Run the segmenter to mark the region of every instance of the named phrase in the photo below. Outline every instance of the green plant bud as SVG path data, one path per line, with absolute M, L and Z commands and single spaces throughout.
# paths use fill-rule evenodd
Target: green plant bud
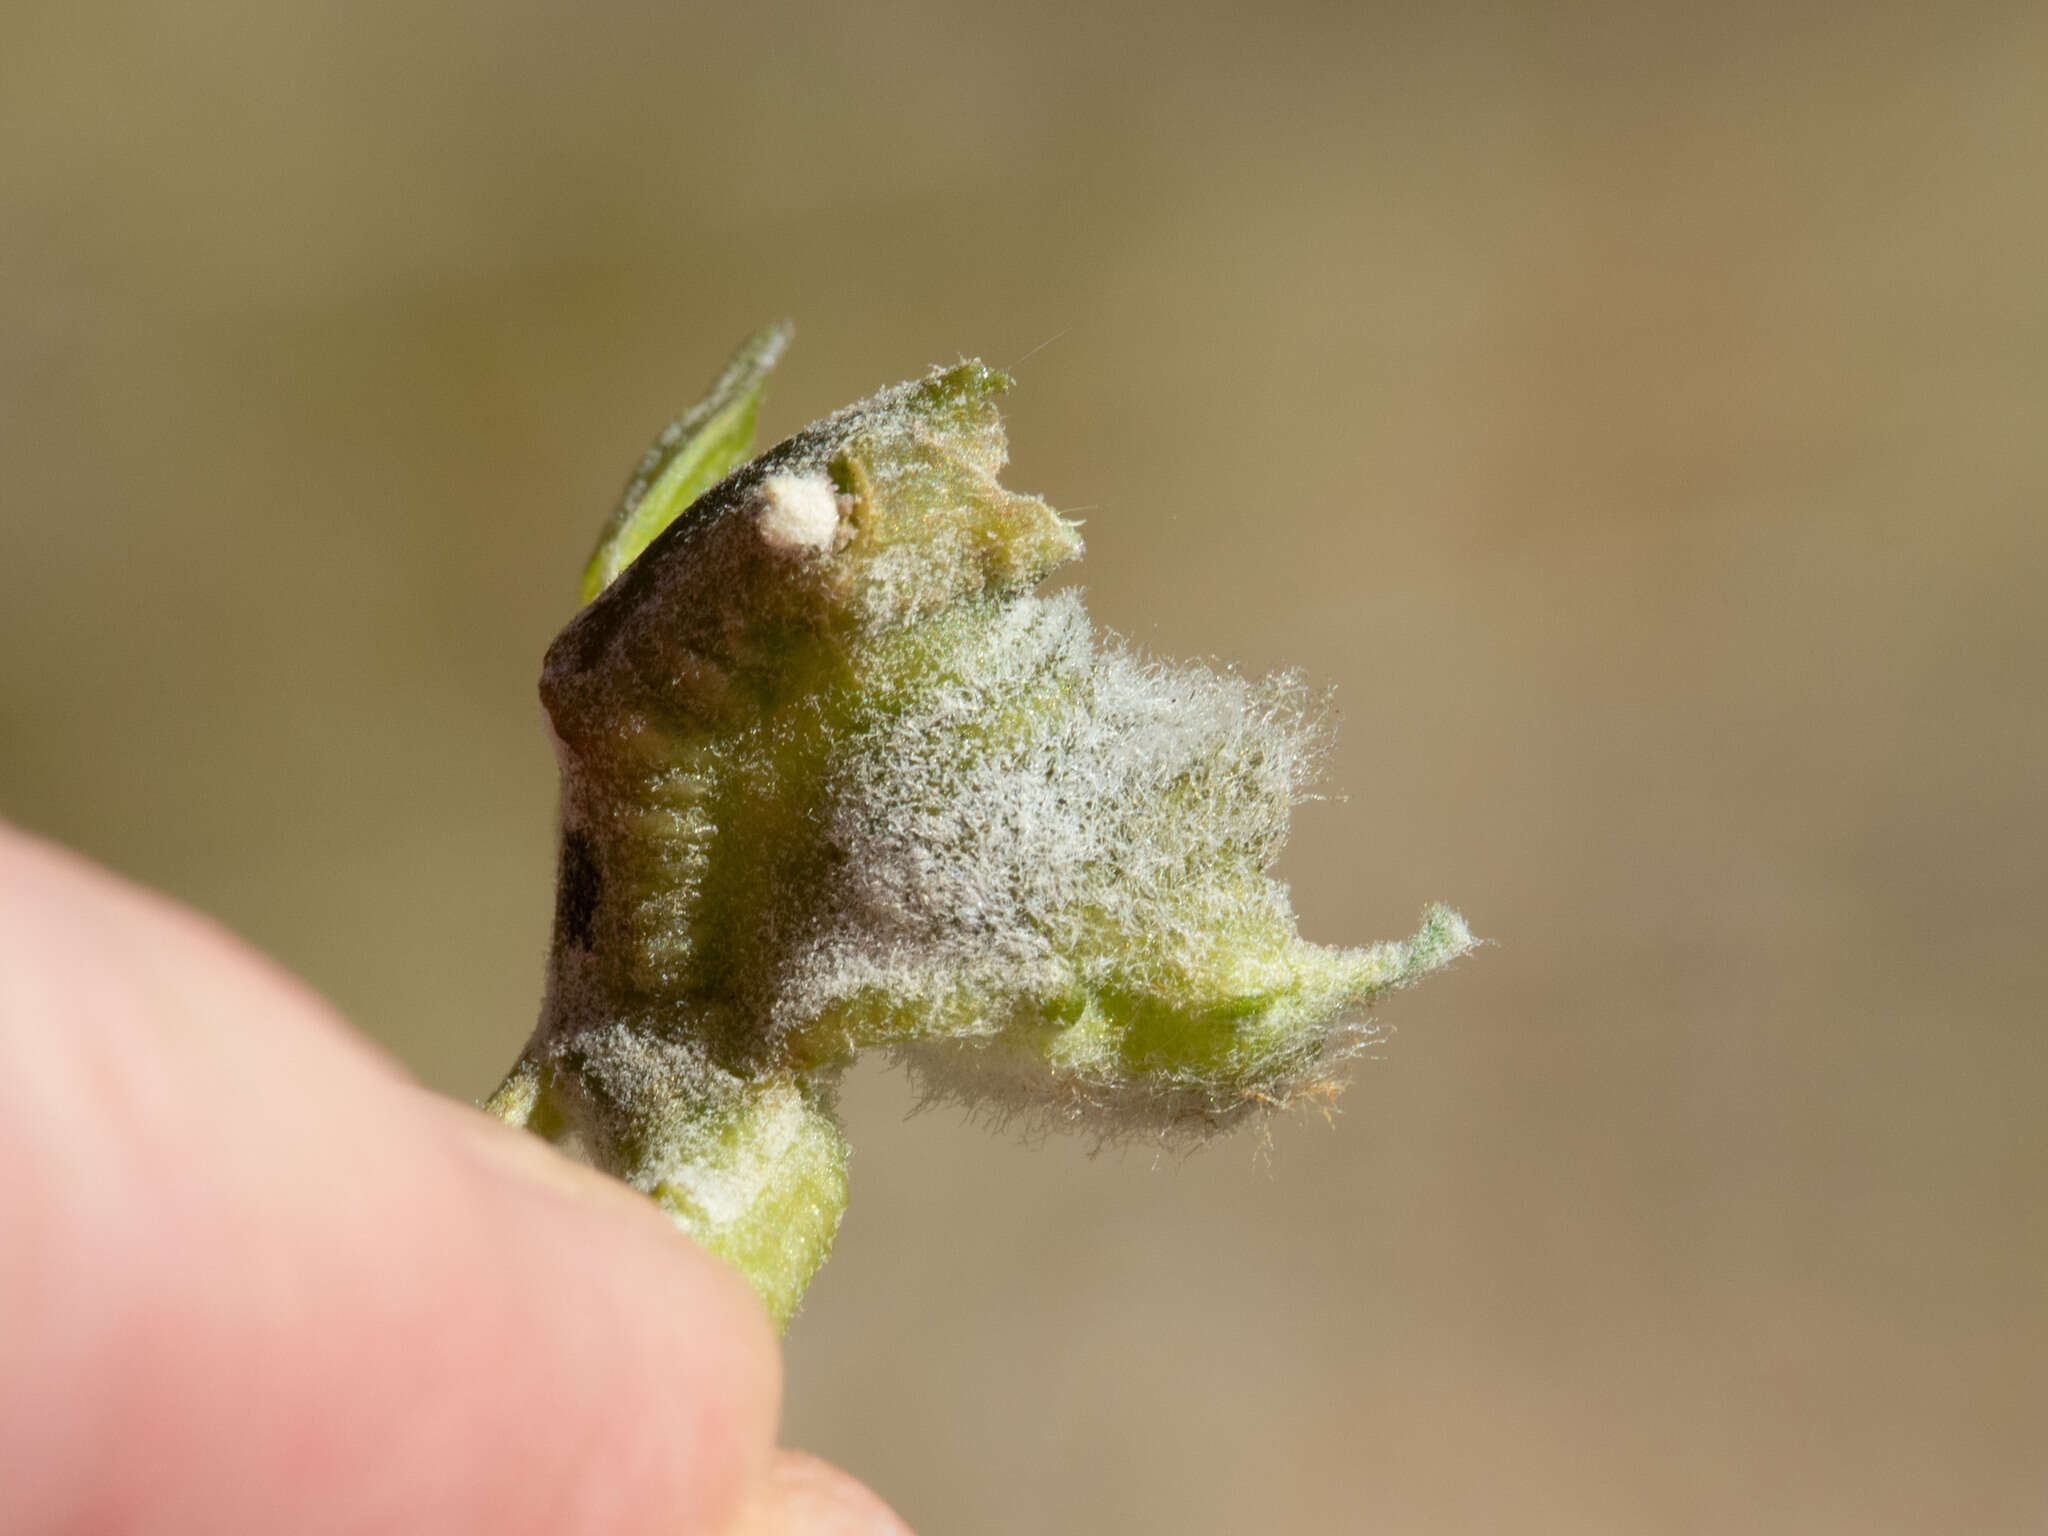
M 1463 920 L 1436 906 L 1410 940 L 1351 950 L 1304 943 L 1272 866 L 1326 736 L 1321 705 L 1293 675 L 1255 682 L 1210 667 L 1149 661 L 1091 628 L 1077 595 L 1031 589 L 1082 547 L 1074 523 L 997 483 L 1007 449 L 994 398 L 1010 381 L 975 361 L 881 392 L 734 468 L 786 327 L 761 332 L 643 463 L 590 566 L 594 597 L 551 645 L 541 679 L 563 783 L 559 894 L 546 1002 L 534 1039 L 490 1106 L 652 1195 L 696 1238 L 736 1263 L 784 1321 L 831 1244 L 845 1199 L 845 1149 L 830 1110 L 835 1077 L 860 1049 L 885 1047 L 935 1096 L 1112 1135 L 1194 1138 L 1335 1086 L 1334 1068 L 1374 1038 L 1366 1005 L 1471 948 Z

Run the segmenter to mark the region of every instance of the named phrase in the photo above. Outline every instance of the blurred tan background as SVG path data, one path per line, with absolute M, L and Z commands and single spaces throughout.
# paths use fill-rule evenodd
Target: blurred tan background
M 2044 1041 L 2048 578 L 2048 8 L 2000 6 L 929 5 L 11 4 L 0 35 L 0 812 L 198 903 L 302 971 L 438 1089 L 485 1092 L 530 1028 L 551 901 L 553 778 L 532 684 L 597 525 L 644 443 L 754 324 L 792 313 L 800 335 L 763 420 L 768 438 L 936 359 L 1018 360 L 1011 482 L 1086 516 L 1093 611 L 1156 650 L 1301 666 L 1339 690 L 1338 800 L 1307 807 L 1284 869 L 1312 938 L 1392 937 L 1443 896 L 1499 945 L 1382 1011 L 1399 1032 L 1326 1127 L 1312 1117 L 1175 1162 L 1011 1142 L 910 1106 L 901 1080 L 864 1068 L 847 1085 L 856 1191 L 839 1250 L 789 1337 L 788 1436 L 866 1477 L 926 1533 L 2009 1531 L 2048 1530 L 2048 1041 Z

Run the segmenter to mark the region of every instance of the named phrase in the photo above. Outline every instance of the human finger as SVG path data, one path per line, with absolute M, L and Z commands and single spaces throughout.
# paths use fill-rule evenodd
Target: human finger
M 0 828 L 0 1158 L 8 1233 L 0 1264 L 0 1528 L 195 1531 L 593 1533 L 722 1531 L 766 1470 L 778 1405 L 779 1363 L 770 1327 L 743 1283 L 630 1196 L 510 1170 L 503 1149 L 485 1155 L 449 1128 L 456 1111 L 420 1092 L 300 987 L 207 922 L 49 846 Z

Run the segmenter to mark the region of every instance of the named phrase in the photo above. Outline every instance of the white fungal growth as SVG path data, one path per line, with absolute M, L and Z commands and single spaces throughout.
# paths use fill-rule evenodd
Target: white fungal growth
M 764 477 L 758 490 L 760 506 L 755 523 L 763 539 L 774 548 L 790 552 L 827 553 L 835 547 L 840 531 L 840 501 L 829 479 L 821 473 L 796 474 L 780 473 Z
M 1076 592 L 964 606 L 878 641 L 863 663 L 868 688 L 833 744 L 818 813 L 835 856 L 777 915 L 786 936 L 771 986 L 770 1031 L 797 1034 L 834 1019 L 858 1035 L 878 1026 L 931 1092 L 995 1111 L 1122 1132 L 1197 1138 L 1319 1082 L 1372 1037 L 1362 1011 L 1373 995 L 1465 951 L 1472 940 L 1457 921 L 1429 951 L 1328 949 L 1300 940 L 1285 885 L 1266 873 L 1284 845 L 1289 813 L 1311 784 L 1327 732 L 1321 702 L 1291 673 L 1255 682 L 1205 665 L 1152 662 L 1092 627 Z

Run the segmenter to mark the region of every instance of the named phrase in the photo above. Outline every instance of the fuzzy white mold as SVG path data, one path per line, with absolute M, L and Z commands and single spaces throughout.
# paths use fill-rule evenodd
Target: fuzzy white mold
M 821 473 L 772 475 L 761 481 L 757 527 L 763 539 L 774 548 L 795 553 L 823 553 L 831 551 L 837 542 L 840 523 L 839 500 L 830 481 Z

